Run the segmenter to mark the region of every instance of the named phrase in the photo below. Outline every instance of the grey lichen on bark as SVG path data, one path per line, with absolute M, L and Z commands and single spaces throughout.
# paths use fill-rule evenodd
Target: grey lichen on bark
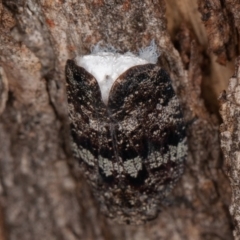
M 2 217 L 6 239 L 46 239 L 232 239 L 232 225 L 228 210 L 230 191 L 229 184 L 223 172 L 218 133 L 219 120 L 207 111 L 201 96 L 201 84 L 204 73 L 202 65 L 206 59 L 196 38 L 187 23 L 175 29 L 172 39 L 167 31 L 166 9 L 165 0 L 143 0 L 140 5 L 138 0 L 108 1 L 101 0 L 61 1 L 19 1 L 5 0 L 0 5 L 0 64 L 6 76 L 8 90 L 0 91 L 1 106 L 0 119 L 0 203 L 3 210 Z M 181 101 L 188 130 L 189 154 L 184 175 L 167 201 L 169 205 L 165 207 L 157 219 L 139 227 L 112 224 L 109 220 L 100 214 L 96 203 L 91 194 L 91 187 L 86 184 L 77 164 L 71 156 L 69 144 L 69 134 L 64 71 L 66 60 L 90 52 L 93 45 L 100 41 L 104 44 L 110 44 L 122 51 L 136 52 L 139 48 L 147 46 L 153 38 L 161 51 L 159 63 L 170 72 L 174 87 Z
M 240 158 L 240 149 L 239 145 L 240 133 L 240 125 L 239 121 L 240 111 L 240 58 L 238 58 L 236 62 L 236 70 L 234 75 L 229 81 L 229 83 L 227 91 L 222 93 L 220 100 L 221 104 L 221 114 L 223 121 L 220 129 L 221 133 L 221 147 L 224 155 L 225 163 L 225 168 L 230 180 L 231 185 L 232 189 L 232 199 L 230 209 L 231 214 L 234 218 L 235 226 L 236 227 L 234 233 L 235 239 L 239 239 L 240 233 L 240 224 L 239 220 L 240 214 L 240 203 L 239 199 L 240 187 L 239 181 L 240 171 L 240 164 L 239 166 Z

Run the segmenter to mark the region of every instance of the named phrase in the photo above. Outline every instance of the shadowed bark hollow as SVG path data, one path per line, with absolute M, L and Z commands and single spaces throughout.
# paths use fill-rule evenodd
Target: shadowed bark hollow
M 94 239 L 174 239 L 210 239 L 240 239 L 239 203 L 239 143 L 238 115 L 239 55 L 240 3 L 232 0 L 193 0 L 170 1 L 158 0 L 111 0 L 48 1 L 18 0 L 1 0 L 0 5 L 0 240 L 33 239 L 65 240 Z M 143 225 L 119 225 L 102 215 L 87 183 L 71 154 L 65 83 L 65 66 L 67 59 L 90 53 L 93 45 L 99 42 L 111 45 L 123 52 L 130 51 L 135 52 L 149 44 L 154 39 L 161 53 L 158 63 L 170 72 L 174 88 L 181 102 L 187 129 L 189 151 L 184 174 L 170 195 L 158 218 Z M 227 88 L 228 80 L 234 73 L 234 63 L 236 59 L 236 73 L 230 81 L 227 93 L 221 94 L 221 120 L 218 110 L 218 98 L 221 92 Z M 219 127 L 222 120 L 221 132 L 223 155 L 220 148 Z

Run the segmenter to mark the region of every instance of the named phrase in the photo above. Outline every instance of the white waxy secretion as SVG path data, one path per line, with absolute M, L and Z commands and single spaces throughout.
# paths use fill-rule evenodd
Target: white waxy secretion
M 150 63 L 156 64 L 159 54 L 156 44 L 153 40 L 149 46 L 140 50 L 138 55 L 134 55 L 133 53 L 128 52 L 124 54 L 120 54 L 112 47 L 102 48 L 97 45 L 93 48 L 91 55 L 79 56 L 75 58 L 76 64 L 84 68 L 88 72 L 94 76 L 98 82 L 101 91 L 103 102 L 107 105 L 110 90 L 114 82 L 119 76 L 130 68 L 134 66 L 147 64 Z

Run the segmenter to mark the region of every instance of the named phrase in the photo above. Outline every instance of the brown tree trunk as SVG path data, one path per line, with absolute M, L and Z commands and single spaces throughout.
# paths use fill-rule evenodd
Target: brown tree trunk
M 238 120 L 239 98 L 239 59 L 236 64 L 236 73 L 229 83 L 228 92 L 221 97 L 223 124 L 221 128 L 222 145 L 224 160 L 221 153 L 219 134 L 220 118 L 217 99 L 222 91 L 227 88 L 228 80 L 234 72 L 234 62 L 239 53 L 240 17 L 240 3 L 232 0 L 183 0 L 179 1 L 149 0 L 77 0 L 40 1 L 26 0 L 1 0 L 0 5 L 0 240 L 17 239 L 31 240 L 44 239 L 64 239 L 68 240 L 83 239 L 210 239 L 240 239 L 239 200 L 239 160 L 240 156 Z M 174 87 L 183 107 L 187 128 L 189 152 L 184 175 L 167 199 L 168 203 L 156 219 L 140 226 L 118 225 L 102 215 L 87 183 L 71 154 L 64 71 L 66 60 L 89 53 L 92 46 L 100 41 L 104 44 L 109 44 L 123 51 L 136 51 L 140 48 L 148 45 L 154 39 L 161 53 L 159 63 L 170 72 Z

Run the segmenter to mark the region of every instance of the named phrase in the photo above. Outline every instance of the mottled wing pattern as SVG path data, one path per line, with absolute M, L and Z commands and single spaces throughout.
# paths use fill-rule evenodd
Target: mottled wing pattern
M 88 177 L 96 182 L 100 185 L 102 182 L 106 183 L 110 183 L 114 180 L 113 175 L 118 170 L 116 153 L 114 146 L 111 119 L 106 108 L 101 99 L 101 93 L 96 79 L 83 68 L 76 65 L 73 60 L 68 60 L 66 67 L 67 86 L 68 106 L 69 116 L 71 123 L 71 130 L 73 141 L 72 143 L 74 155 L 79 161 L 79 162 L 84 169 L 85 174 L 87 173 Z
M 102 211 L 119 222 L 132 223 L 140 223 L 155 217 L 159 210 L 159 203 L 168 193 L 183 172 L 183 164 L 187 151 L 185 128 L 179 103 L 171 85 L 171 81 L 167 73 L 157 65 L 149 64 L 132 67 L 120 76 L 115 82 L 111 89 L 107 107 L 103 104 L 99 87 L 94 77 L 69 59 L 66 66 L 67 90 L 73 142 L 74 155 L 78 159 L 85 174 L 90 181 L 95 195 L 101 204 Z
M 66 67 L 67 88 L 68 106 L 69 116 L 71 124 L 71 130 L 73 141 L 72 141 L 74 156 L 78 159 L 81 166 L 90 179 L 97 182 L 98 168 L 99 161 L 107 155 L 109 159 L 112 154 L 109 151 L 112 147 L 111 135 L 109 131 L 109 125 L 108 123 L 109 119 L 107 116 L 105 107 L 101 100 L 101 93 L 98 85 L 96 79 L 83 68 L 76 65 L 73 60 L 68 60 Z M 99 145 L 101 145 L 102 149 L 99 149 Z M 103 160 L 101 165 L 104 165 Z
M 173 90 L 170 79 L 166 72 L 158 66 L 150 64 L 133 67 L 120 76 L 115 83 L 111 91 L 108 106 L 112 118 L 115 123 L 115 131 L 117 134 L 117 145 L 119 156 L 123 164 L 124 171 L 129 180 L 129 184 L 135 184 L 141 186 L 145 179 L 143 177 L 148 178 L 149 174 L 156 172 L 160 173 L 165 164 L 171 162 L 172 167 L 176 162 L 183 162 L 185 155 L 181 156 L 181 150 L 182 144 L 186 145 L 186 139 L 185 128 L 179 102 Z M 158 180 L 159 185 L 169 178 L 165 176 Z M 184 155 L 186 149 L 183 149 Z M 147 187 L 151 186 L 148 183 Z
M 115 82 L 111 90 L 108 104 L 108 108 L 113 122 L 115 122 L 114 129 L 116 136 L 116 144 L 119 156 L 119 162 L 122 166 L 124 175 L 124 184 L 127 189 L 131 189 L 132 193 L 129 198 L 122 201 L 123 206 L 129 206 L 128 213 L 133 209 L 144 205 L 138 200 L 144 198 L 144 200 L 150 208 L 139 208 L 140 214 L 151 218 L 157 214 L 157 209 L 154 209 L 156 202 L 165 197 L 172 188 L 183 172 L 183 166 L 187 151 L 185 127 L 179 101 L 172 87 L 169 75 L 162 69 L 158 66 L 153 64 L 147 64 L 133 67 L 121 75 Z

